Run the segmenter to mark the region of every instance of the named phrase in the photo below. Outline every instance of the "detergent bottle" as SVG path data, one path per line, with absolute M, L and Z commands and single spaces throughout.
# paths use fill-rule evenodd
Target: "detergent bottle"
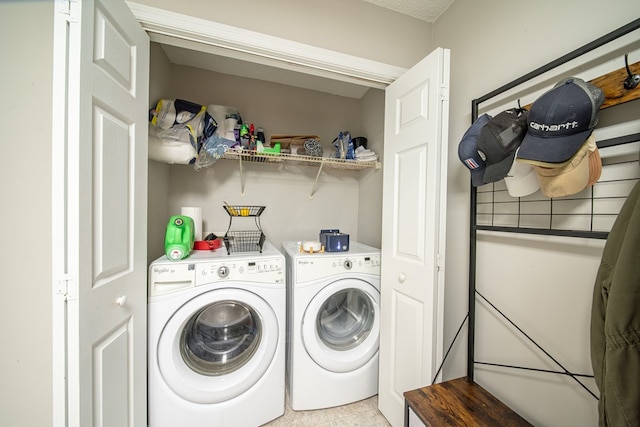
M 182 215 L 176 215 L 171 217 L 167 225 L 165 237 L 165 252 L 169 260 L 176 261 L 180 260 L 188 256 L 193 248 L 195 237 L 195 231 L 194 222 L 191 217 Z

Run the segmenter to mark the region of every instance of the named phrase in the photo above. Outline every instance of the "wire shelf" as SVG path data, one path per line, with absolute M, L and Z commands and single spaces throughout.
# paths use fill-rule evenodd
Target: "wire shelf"
M 321 157 L 302 155 L 283 153 L 265 153 L 248 150 L 234 150 L 232 149 L 225 152 L 222 158 L 230 160 L 239 160 L 245 162 L 254 162 L 275 163 L 283 165 L 323 166 L 327 168 L 353 170 L 372 169 L 370 168 L 379 169 L 381 166 L 377 160 L 363 161 L 342 159 L 327 157 Z

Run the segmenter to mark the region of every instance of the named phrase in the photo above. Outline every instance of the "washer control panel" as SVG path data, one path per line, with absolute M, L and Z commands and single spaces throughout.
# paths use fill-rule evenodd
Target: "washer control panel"
M 209 262 L 196 264 L 196 286 L 217 282 L 233 280 L 237 281 L 270 284 L 283 284 L 285 281 L 285 273 L 284 258 L 262 258 L 260 259 L 255 259 Z

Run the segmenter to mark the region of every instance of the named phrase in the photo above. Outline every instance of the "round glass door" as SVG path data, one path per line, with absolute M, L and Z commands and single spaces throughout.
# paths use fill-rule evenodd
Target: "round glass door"
M 319 339 L 332 350 L 343 351 L 349 350 L 357 346 L 365 340 L 373 328 L 375 316 L 374 304 L 370 297 L 361 289 L 349 288 L 337 292 L 330 296 L 321 307 L 316 320 L 316 327 Z
M 319 291 L 309 303 L 303 316 L 302 329 L 302 341 L 309 356 L 321 367 L 332 372 L 349 372 L 364 366 L 377 355 L 379 344 L 379 303 L 380 293 L 373 284 L 357 279 L 342 279 L 329 284 Z
M 162 377 L 168 386 L 179 396 L 190 402 L 207 404 L 221 402 L 235 398 L 257 383 L 263 376 L 273 361 L 278 343 L 284 338 L 280 336 L 280 323 L 273 309 L 264 299 L 252 292 L 240 289 L 226 288 L 206 292 L 195 297 L 179 307 L 164 326 L 157 345 L 157 361 Z
M 252 307 L 235 301 L 220 301 L 206 306 L 193 315 L 183 330 L 180 341 L 180 347 L 182 358 L 187 365 L 196 372 L 203 375 L 225 375 L 238 369 L 247 363 L 252 357 L 260 343 L 262 328 L 260 318 Z

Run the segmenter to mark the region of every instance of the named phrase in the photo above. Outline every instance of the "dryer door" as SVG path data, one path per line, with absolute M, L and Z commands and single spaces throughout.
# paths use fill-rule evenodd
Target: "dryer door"
M 179 308 L 166 324 L 158 343 L 158 364 L 163 379 L 175 393 L 190 402 L 203 403 L 214 403 L 229 400 L 243 393 L 255 384 L 266 372 L 274 357 L 278 341 L 278 320 L 272 308 L 265 300 L 253 293 L 242 289 L 225 288 L 207 292 L 197 296 Z
M 315 295 L 305 310 L 302 327 L 302 340 L 306 350 L 312 359 L 324 369 L 334 372 L 350 372 L 363 366 L 377 355 L 379 342 L 379 291 L 370 283 L 357 279 L 342 279 L 328 285 Z

